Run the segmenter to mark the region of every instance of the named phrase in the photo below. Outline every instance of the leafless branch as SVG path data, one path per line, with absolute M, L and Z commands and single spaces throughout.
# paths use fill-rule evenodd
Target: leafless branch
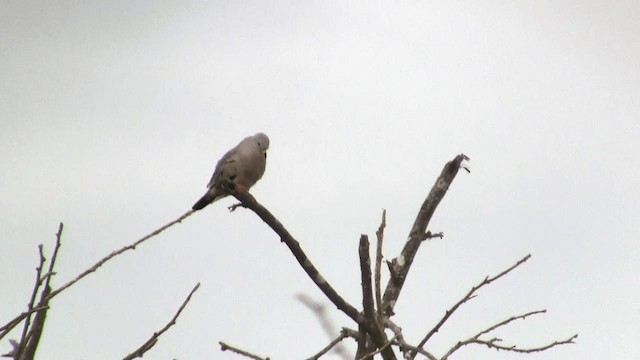
M 383 209 L 381 224 L 376 232 L 377 243 L 376 250 L 375 275 L 374 273 L 375 283 L 375 295 L 377 315 L 377 320 L 380 325 L 384 322 L 383 315 L 383 307 L 381 291 L 381 273 L 382 253 L 382 249 L 384 234 L 384 230 L 386 226 L 386 210 Z
M 423 355 L 429 359 L 430 360 L 438 360 L 436 357 L 427 351 L 421 348 L 416 347 L 406 343 L 403 343 L 405 344 L 400 345 L 405 347 L 413 353 L 419 353 Z M 411 359 L 413 355 L 407 354 L 406 356 L 405 354 L 405 359 Z
M 366 320 L 374 323 L 378 327 L 376 323 L 376 319 L 372 289 L 371 269 L 369 249 L 369 243 L 367 235 L 362 234 L 360 238 L 359 247 L 359 253 L 361 276 L 361 283 L 363 299 L 363 307 Z
M 438 238 L 442 239 L 444 235 L 443 234 L 442 232 L 436 233 L 432 233 L 429 231 L 427 231 L 424 235 L 422 241 L 427 241 L 437 237 Z
M 374 342 L 379 346 L 383 345 L 387 342 L 386 337 L 378 337 L 379 333 L 374 325 L 365 320 L 363 314 L 343 299 L 319 272 L 301 248 L 299 243 L 277 219 L 248 192 L 241 192 L 233 190 L 229 192 L 244 205 L 244 207 L 251 209 L 257 215 L 280 236 L 281 241 L 285 243 L 301 266 L 316 285 L 334 305 L 358 324 L 366 329 L 373 338 Z M 389 349 L 382 352 L 383 358 L 386 360 L 395 359 L 393 352 Z
M 480 337 L 498 328 L 506 325 L 518 319 L 525 319 L 530 316 L 546 313 L 546 309 L 534 311 L 511 317 L 487 328 L 488 329 L 483 330 L 466 340 L 459 342 L 450 349 L 440 360 L 447 360 L 449 356 L 462 347 L 467 345 L 474 344 L 486 345 L 497 350 L 503 350 L 524 353 L 543 351 L 558 345 L 574 343 L 575 338 L 577 338 L 577 334 L 565 340 L 560 341 L 556 341 L 547 345 L 528 349 L 520 348 L 514 345 L 512 346 L 505 346 L 497 344 L 502 340 L 497 338 L 493 338 L 489 340 L 482 340 Z
M 221 346 L 221 350 L 224 351 L 228 350 L 230 351 L 249 358 L 251 359 L 258 360 L 270 360 L 269 357 L 261 357 L 235 347 L 229 345 L 221 341 L 219 341 L 219 345 Z
M 368 322 L 377 328 L 373 299 L 371 275 L 371 269 L 369 249 L 369 243 L 367 235 L 361 235 L 358 249 L 360 262 L 363 310 L 365 317 L 365 321 Z M 366 358 L 365 354 L 375 351 L 375 349 L 369 340 L 369 335 L 364 324 L 359 325 L 359 335 L 358 348 L 356 354 L 356 359 L 364 358 L 369 360 L 372 358 Z
M 255 213 L 280 236 L 281 241 L 287 245 L 296 259 L 311 279 L 335 306 L 357 323 L 362 323 L 363 319 L 359 311 L 342 298 L 320 273 L 301 248 L 299 243 L 286 229 L 279 220 L 264 207 L 256 201 L 252 195 L 246 192 L 241 192 L 233 191 L 232 195 L 238 199 L 245 207 L 250 209 Z
M 31 311 L 24 312 L 17 316 L 1 327 L 0 328 L 0 339 L 1 339 L 9 333 L 13 328 L 19 324 L 30 314 L 47 309 L 47 307 L 36 307 L 30 310 Z
M 129 250 L 135 250 L 138 245 L 155 236 L 174 225 L 181 222 L 193 213 L 193 210 L 189 210 L 178 218 L 161 227 L 154 231 L 131 244 L 114 251 L 100 260 L 90 268 L 84 271 L 75 278 L 51 292 L 45 301 L 49 301 L 54 297 L 88 275 L 96 271 L 101 266 L 115 257 Z
M 369 358 L 373 358 L 373 356 L 384 351 L 389 348 L 389 347 L 396 339 L 397 335 L 396 335 L 387 342 L 377 349 L 376 350 L 362 356 L 359 360 L 364 360 Z
M 397 258 L 392 260 L 390 267 L 391 276 L 383 295 L 384 311 L 387 316 L 393 315 L 393 310 L 405 281 L 414 258 L 421 244 L 428 225 L 433 214 L 436 208 L 440 203 L 457 174 L 462 162 L 469 159 L 466 155 L 460 154 L 446 164 L 443 169 L 440 175 L 420 209 L 411 230 L 407 241 L 401 253 Z
M 321 326 L 329 338 L 333 338 L 335 333 L 336 326 L 332 322 L 326 313 L 326 307 L 323 303 L 318 302 L 303 294 L 299 294 L 295 297 L 311 310 L 316 315 Z M 334 353 L 341 356 L 344 359 L 353 359 L 353 355 L 341 344 L 337 344 L 335 347 Z M 342 327 L 342 332 L 346 332 L 348 336 L 351 336 L 347 328 Z M 354 339 L 358 340 L 356 331 Z M 354 332 L 356 330 L 350 330 Z
M 473 341 L 474 343 L 487 346 L 494 349 L 498 350 L 502 350 L 520 353 L 531 353 L 544 351 L 556 346 L 560 345 L 573 344 L 575 340 L 578 336 L 578 333 L 569 338 L 559 341 L 555 341 L 549 344 L 543 346 L 530 348 L 520 348 L 515 345 L 509 346 L 504 346 L 496 344 L 501 339 L 492 339 L 488 341 L 480 340 Z
M 446 311 L 444 316 L 441 319 L 427 334 L 418 345 L 417 348 L 422 348 L 427 341 L 432 337 L 458 308 L 463 304 L 474 297 L 475 292 L 484 286 L 489 284 L 494 281 L 500 278 L 513 270 L 528 260 L 532 256 L 528 254 L 511 267 L 492 277 L 487 277 L 477 285 L 471 288 L 471 290 L 460 300 L 448 310 Z M 415 356 L 415 351 L 412 355 Z
M 339 344 L 342 340 L 350 336 L 346 329 L 342 328 L 344 329 L 340 332 L 340 335 L 333 340 L 324 348 L 314 355 L 308 358 L 307 360 L 316 360 L 318 359 L 329 351 L 335 346 Z
M 169 328 L 175 324 L 177 319 L 186 306 L 189 301 L 194 293 L 199 287 L 201 283 L 197 283 L 179 308 L 173 317 L 162 329 L 155 333 L 140 347 L 130 354 L 126 356 L 123 360 L 131 360 L 136 358 L 140 358 L 157 343 L 159 336 L 166 332 Z
M 25 317 L 25 319 L 19 344 L 19 345 L 14 358 L 19 359 L 23 352 L 26 345 L 27 340 L 27 336 L 31 323 L 31 311 L 34 307 L 35 299 L 37 295 L 42 284 L 42 271 L 44 264 L 46 260 L 43 253 L 43 245 L 39 243 L 38 247 L 39 259 L 39 263 L 36 269 L 36 278 L 35 283 L 28 305 L 27 312 L 30 314 Z

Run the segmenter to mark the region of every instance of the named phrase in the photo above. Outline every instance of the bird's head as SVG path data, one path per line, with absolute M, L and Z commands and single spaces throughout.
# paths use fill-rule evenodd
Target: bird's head
M 269 139 L 267 135 L 263 133 L 258 133 L 253 136 L 256 141 L 261 152 L 266 153 L 266 151 L 269 147 Z

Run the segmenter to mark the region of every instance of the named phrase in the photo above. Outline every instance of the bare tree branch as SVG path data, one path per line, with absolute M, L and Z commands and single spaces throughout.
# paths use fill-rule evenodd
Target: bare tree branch
M 166 332 L 169 328 L 175 324 L 177 319 L 186 306 L 189 301 L 194 293 L 199 287 L 201 283 L 197 283 L 179 308 L 173 317 L 162 329 L 155 333 L 140 347 L 130 354 L 126 356 L 123 360 L 131 360 L 136 358 L 140 358 L 157 343 L 159 336 Z
M 340 332 L 340 335 L 333 340 L 324 348 L 314 355 L 308 358 L 307 360 L 317 360 L 322 356 L 332 349 L 333 347 L 337 345 L 344 339 L 350 336 L 346 329 L 342 328 L 344 329 Z
M 459 301 L 448 310 L 446 311 L 444 316 L 441 319 L 427 334 L 418 345 L 417 348 L 422 348 L 427 341 L 433 336 L 456 310 L 463 304 L 474 297 L 475 292 L 484 286 L 489 284 L 494 281 L 500 278 L 513 270 L 528 260 L 532 256 L 528 254 L 511 267 L 492 277 L 487 277 L 477 285 L 471 288 L 471 290 Z M 415 351 L 412 355 L 415 357 Z
M 366 354 L 357 360 L 364 360 L 369 358 L 373 358 L 374 355 L 384 352 L 387 349 L 389 349 L 389 347 L 395 340 L 397 336 L 398 335 L 396 335 L 386 343 L 374 351 L 370 353 Z M 384 359 L 384 354 L 383 357 Z
M 318 302 L 303 294 L 299 294 L 295 297 L 311 310 L 316 315 L 321 326 L 329 338 L 334 337 L 336 327 L 327 315 L 326 312 L 326 307 L 323 303 Z M 346 347 L 341 344 L 337 344 L 335 347 L 334 354 L 341 356 L 344 360 L 353 359 L 353 355 L 348 351 Z M 347 328 L 342 327 L 342 332 L 346 332 L 348 336 L 351 336 Z M 357 333 L 353 338 L 358 340 Z M 354 332 L 356 330 L 350 330 Z
M 251 209 L 257 215 L 280 236 L 281 241 L 287 245 L 296 259 L 311 279 L 325 295 L 340 310 L 361 326 L 365 328 L 373 338 L 374 342 L 379 346 L 383 345 L 387 342 L 386 337 L 378 337 L 379 333 L 374 325 L 365 320 L 363 314 L 343 299 L 319 272 L 301 248 L 299 242 L 293 238 L 280 221 L 263 206 L 257 202 L 255 198 L 247 192 L 242 192 L 231 190 L 230 194 L 240 201 L 243 207 Z M 390 348 L 382 353 L 385 360 L 396 359 Z
M 34 307 L 35 299 L 37 295 L 42 284 L 42 271 L 44 264 L 46 260 L 43 253 L 43 245 L 39 243 L 38 247 L 39 259 L 39 263 L 36 269 L 36 278 L 34 288 L 33 288 L 27 311 L 30 314 L 26 316 L 22 331 L 21 337 L 19 343 L 15 356 L 16 360 L 20 358 L 23 352 L 26 345 L 28 331 L 30 327 L 31 323 L 31 317 L 30 315 L 31 311 Z
M 374 307 L 374 303 L 372 289 L 371 269 L 369 249 L 369 243 L 367 235 L 362 234 L 360 238 L 359 247 L 359 253 L 361 276 L 361 283 L 363 299 L 363 309 L 366 321 L 371 322 L 377 327 L 379 327 L 376 321 L 376 316 Z
M 24 312 L 17 316 L 1 327 L 0 328 L 0 339 L 1 339 L 9 333 L 13 328 L 19 324 L 30 314 L 47 309 L 47 307 L 36 307 L 30 310 L 31 311 Z
M 361 282 L 363 309 L 365 321 L 377 328 L 372 290 L 371 269 L 368 236 L 363 234 L 360 238 L 359 246 L 358 250 L 361 275 Z M 357 359 L 364 358 L 370 360 L 373 358 L 365 355 L 374 351 L 367 329 L 363 323 L 359 328 L 359 335 L 358 348 L 356 354 Z
M 447 360 L 449 356 L 462 347 L 471 344 L 477 344 L 484 345 L 497 350 L 502 350 L 523 353 L 529 353 L 543 351 L 558 345 L 569 344 L 574 342 L 578 335 L 576 334 L 566 340 L 558 341 L 540 347 L 536 347 L 528 349 L 520 348 L 515 345 L 511 346 L 505 346 L 497 344 L 502 340 L 497 338 L 493 338 L 489 340 L 482 340 L 480 337 L 498 328 L 506 325 L 518 319 L 525 319 L 530 316 L 546 313 L 545 309 L 541 310 L 533 311 L 520 315 L 511 317 L 487 328 L 488 329 L 483 330 L 466 340 L 460 341 L 449 350 L 440 360 Z
M 377 320 L 379 324 L 383 324 L 384 320 L 383 315 L 383 307 L 381 291 L 381 273 L 382 253 L 382 249 L 384 234 L 384 230 L 386 226 L 386 210 L 383 209 L 381 224 L 376 232 L 377 243 L 376 250 L 375 275 L 374 273 L 375 281 L 375 295 L 377 315 Z
M 363 319 L 359 311 L 342 298 L 319 272 L 301 248 L 299 243 L 286 229 L 279 220 L 264 207 L 256 201 L 252 195 L 246 192 L 242 192 L 232 191 L 232 195 L 242 203 L 243 207 L 249 208 L 255 213 L 280 236 L 281 241 L 287 245 L 296 259 L 311 279 L 335 306 L 357 323 L 362 323 Z
M 443 169 L 440 175 L 420 209 L 411 230 L 407 241 L 400 255 L 392 261 L 390 266 L 391 276 L 384 293 L 383 299 L 385 315 L 389 316 L 393 315 L 393 310 L 405 281 L 414 258 L 423 240 L 427 227 L 436 208 L 440 203 L 458 172 L 463 161 L 468 159 L 467 155 L 461 154 L 446 164 Z
M 114 251 L 110 254 L 100 260 L 94 265 L 77 276 L 77 277 L 51 292 L 45 301 L 49 301 L 54 297 L 88 275 L 96 271 L 101 266 L 113 258 L 129 250 L 135 250 L 138 245 L 155 236 L 174 225 L 181 222 L 193 213 L 193 210 L 189 210 L 178 218 L 161 227 L 154 231 L 131 244 Z
M 41 277 L 41 282 L 44 282 L 44 290 L 41 292 L 38 307 L 45 307 L 47 310 L 41 311 L 36 313 L 34 320 L 26 340 L 26 344 L 23 344 L 23 351 L 20 355 L 21 360 L 33 360 L 43 332 L 49 304 L 47 299 L 52 290 L 50 285 L 51 277 L 55 274 L 54 269 L 57 258 L 58 251 L 61 245 L 62 233 L 64 225 L 61 221 L 56 236 L 56 241 L 53 253 L 49 265 L 48 272 Z
M 255 360 L 270 360 L 269 357 L 261 357 L 235 347 L 229 345 L 221 341 L 219 341 L 219 345 L 221 346 L 221 350 L 224 351 L 228 350 L 230 351 Z

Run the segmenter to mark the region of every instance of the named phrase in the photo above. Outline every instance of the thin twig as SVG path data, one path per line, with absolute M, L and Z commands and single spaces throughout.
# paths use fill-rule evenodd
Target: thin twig
M 49 301 L 54 297 L 88 275 L 96 271 L 101 266 L 116 256 L 129 250 L 135 250 L 136 247 L 145 241 L 159 234 L 174 225 L 181 222 L 193 213 L 193 210 L 188 210 L 185 214 L 154 231 L 131 244 L 114 251 L 100 260 L 90 268 L 84 271 L 75 278 L 50 293 L 44 301 Z
M 489 284 L 498 279 L 502 277 L 516 268 L 528 260 L 532 256 L 528 254 L 512 266 L 498 274 L 492 277 L 487 277 L 477 285 L 471 288 L 471 290 L 460 300 L 448 310 L 445 313 L 445 314 L 441 319 L 427 334 L 418 345 L 417 348 L 422 348 L 427 341 L 433 336 L 456 310 L 463 304 L 474 297 L 475 292 L 484 286 Z M 415 357 L 415 352 L 414 352 L 412 357 Z
M 189 301 L 194 293 L 199 287 L 201 283 L 197 283 L 179 308 L 171 320 L 160 330 L 156 332 L 141 346 L 133 352 L 122 359 L 125 360 L 130 360 L 141 357 L 157 343 L 159 336 L 166 332 L 169 328 L 175 324 L 177 319 L 186 306 Z
M 307 360 L 317 360 L 322 356 L 332 349 L 333 347 L 337 345 L 344 339 L 348 337 L 349 337 L 349 335 L 346 330 L 343 329 L 340 333 L 340 335 L 333 340 L 324 348 L 314 355 L 308 358 Z
M 374 275 L 375 279 L 375 295 L 377 315 L 377 320 L 380 325 L 384 322 L 383 315 L 383 307 L 381 291 L 381 273 L 382 253 L 382 249 L 384 234 L 384 230 L 386 226 L 386 211 L 387 210 L 383 209 L 381 224 L 376 232 L 377 242 L 376 250 L 375 273 Z
M 246 351 L 240 349 L 229 345 L 221 341 L 219 341 L 219 345 L 221 346 L 221 350 L 224 351 L 228 350 L 230 351 L 249 358 L 256 360 L 270 360 L 269 357 L 264 357 L 264 358 Z
M 323 303 L 318 302 L 303 294 L 299 294 L 295 297 L 316 315 L 321 326 L 329 338 L 333 338 L 334 336 L 336 327 L 329 317 L 326 313 L 326 307 Z M 339 355 L 345 360 L 355 358 L 342 344 L 337 344 L 335 347 L 334 354 Z M 350 335 L 346 328 L 342 327 L 342 332 L 346 332 L 349 337 Z M 357 336 L 353 338 L 357 340 Z
M 527 313 L 511 317 L 487 328 L 483 330 L 466 340 L 460 341 L 452 347 L 450 349 L 440 360 L 446 360 L 449 356 L 462 347 L 471 344 L 481 344 L 497 350 L 502 350 L 525 353 L 543 351 L 555 346 L 559 345 L 572 343 L 577 338 L 577 334 L 568 339 L 561 341 L 556 341 L 550 344 L 544 346 L 528 349 L 519 348 L 515 345 L 511 346 L 503 346 L 496 343 L 502 340 L 495 338 L 488 340 L 482 340 L 480 337 L 498 328 L 506 325 L 518 319 L 525 319 L 530 316 L 546 313 L 545 309 L 541 310 L 533 311 Z
M 40 307 L 45 307 L 47 310 L 41 311 L 36 313 L 34 320 L 24 343 L 22 344 L 23 348 L 19 358 L 21 360 L 33 360 L 43 332 L 47 314 L 49 304 L 47 299 L 52 290 L 50 284 L 52 276 L 55 274 L 54 269 L 59 249 L 61 245 L 61 240 L 64 223 L 60 223 L 56 236 L 56 241 L 50 262 L 48 272 L 41 277 L 41 283 L 44 283 L 43 290 L 40 295 L 40 299 L 38 305 Z
M 358 359 L 360 360 L 364 360 L 368 358 L 373 358 L 373 356 L 386 350 L 396 339 L 397 335 L 396 335 L 392 338 L 386 343 L 374 351 L 370 353 L 366 354 L 360 358 Z
M 393 321 L 386 317 L 385 322 L 385 326 L 393 331 L 396 337 L 396 343 L 399 347 L 400 350 L 403 354 L 403 358 L 407 358 L 408 354 L 410 354 L 410 350 L 414 350 L 426 356 L 430 360 L 437 360 L 437 358 L 433 355 L 427 351 L 422 349 L 416 350 L 417 348 L 408 344 L 405 340 L 402 334 L 402 328 L 394 323 Z
M 35 283 L 28 305 L 27 311 L 28 315 L 26 316 L 22 331 L 21 336 L 15 358 L 18 359 L 22 354 L 25 348 L 27 341 L 27 336 L 31 323 L 31 311 L 34 307 L 35 299 L 37 295 L 42 284 L 42 271 L 46 260 L 43 253 L 43 245 L 39 243 L 38 247 L 39 259 L 39 263 L 36 269 L 36 278 Z
M 13 328 L 19 324 L 30 314 L 47 309 L 47 307 L 36 307 L 28 311 L 24 312 L 18 315 L 0 328 L 0 340 L 9 333 Z
M 411 230 L 407 241 L 399 256 L 391 261 L 389 264 L 391 275 L 383 296 L 384 311 L 387 316 L 393 315 L 393 310 L 406 279 L 414 258 L 423 240 L 428 225 L 437 207 L 445 195 L 449 187 L 455 178 L 460 168 L 462 162 L 469 159 L 466 155 L 460 154 L 446 164 L 436 182 L 431 189 L 427 197 L 423 203 L 417 215 Z
M 414 353 L 419 353 L 423 355 L 429 359 L 430 360 L 438 360 L 436 357 L 427 351 L 421 348 L 416 347 L 406 343 L 400 345 L 405 347 L 409 350 Z M 404 359 L 411 359 L 414 355 L 407 354 Z M 439 359 L 442 360 L 444 359 Z

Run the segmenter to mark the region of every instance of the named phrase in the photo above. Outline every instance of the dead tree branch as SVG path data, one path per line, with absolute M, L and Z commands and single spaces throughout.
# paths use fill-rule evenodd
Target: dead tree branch
M 387 316 L 393 315 L 393 310 L 405 281 L 414 258 L 424 238 L 428 224 L 435 210 L 445 195 L 447 191 L 457 174 L 463 161 L 469 159 L 466 155 L 460 154 L 446 164 L 443 169 L 440 175 L 420 209 L 411 230 L 407 241 L 400 255 L 392 261 L 390 266 L 391 276 L 384 293 L 383 299 L 384 311 Z
M 311 310 L 316 315 L 321 326 L 329 338 L 334 337 L 334 331 L 336 327 L 327 315 L 326 312 L 326 307 L 324 304 L 315 301 L 309 297 L 303 294 L 299 294 L 295 297 Z M 353 355 L 341 344 L 336 344 L 334 352 L 336 355 L 340 355 L 344 359 L 353 359 Z M 354 337 L 347 328 L 343 327 L 341 332 L 345 332 L 357 341 L 358 339 L 357 333 Z M 356 330 L 349 330 L 352 331 Z
M 195 291 L 199 288 L 200 284 L 201 283 L 197 283 L 183 302 L 171 320 L 160 330 L 156 332 L 140 347 L 130 354 L 123 358 L 123 360 L 131 360 L 136 358 L 140 358 L 157 343 L 159 337 L 168 330 L 171 326 L 175 325 L 177 319 L 186 306 L 190 300 Z
M 518 347 L 516 345 L 508 346 L 500 345 L 501 339 L 495 337 L 488 340 L 482 340 L 480 337 L 500 327 L 508 324 L 513 321 L 520 319 L 525 319 L 530 316 L 545 313 L 547 311 L 543 309 L 511 317 L 475 334 L 475 335 L 466 340 L 459 342 L 450 349 L 440 360 L 447 360 L 449 356 L 462 347 L 467 345 L 474 344 L 484 345 L 497 350 L 502 350 L 521 353 L 530 353 L 542 351 L 549 349 L 555 346 L 567 344 L 572 344 L 579 334 L 576 334 L 567 339 L 559 341 L 555 341 L 546 345 L 527 349 Z
M 357 323 L 362 323 L 363 319 L 358 310 L 341 297 L 320 273 L 301 248 L 299 243 L 288 231 L 277 218 L 273 215 L 263 206 L 257 202 L 253 196 L 248 193 L 235 191 L 231 194 L 242 203 L 243 207 L 249 208 L 265 222 L 280 238 L 289 248 L 296 259 L 310 278 L 335 306 Z
M 47 307 L 36 307 L 28 311 L 24 312 L 14 318 L 0 328 L 0 340 L 5 336 L 19 324 L 29 315 L 33 313 L 41 311 L 47 309 Z
M 441 319 L 427 334 L 418 345 L 417 348 L 422 348 L 425 344 L 441 327 L 458 308 L 463 304 L 474 297 L 475 292 L 484 286 L 489 284 L 507 274 L 528 260 L 532 256 L 528 254 L 511 267 L 492 277 L 487 277 L 477 285 L 471 288 L 471 289 L 465 296 L 449 309 Z M 417 354 L 414 352 L 412 358 Z
M 383 209 L 381 224 L 376 232 L 376 236 L 377 240 L 376 249 L 375 274 L 374 272 L 375 286 L 375 295 L 377 315 L 377 320 L 379 324 L 383 324 L 384 320 L 383 313 L 383 307 L 381 291 L 381 273 L 382 253 L 382 249 L 384 234 L 384 230 L 386 226 L 386 210 Z
M 34 307 L 35 299 L 37 295 L 42 284 L 42 271 L 44 264 L 46 260 L 44 256 L 43 249 L 43 244 L 38 244 L 39 263 L 36 269 L 36 278 L 34 287 L 29 301 L 28 306 L 27 312 L 30 312 Z M 20 340 L 15 356 L 15 359 L 20 359 L 24 351 L 25 347 L 27 343 L 27 335 L 30 328 L 31 322 L 31 316 L 27 315 L 24 322 Z
M 328 352 L 333 348 L 339 344 L 342 340 L 350 336 L 349 332 L 348 332 L 344 327 L 340 333 L 340 335 L 333 340 L 324 348 L 314 355 L 308 358 L 307 360 L 317 360 L 322 356 Z
M 258 203 L 252 195 L 246 192 L 239 192 L 234 190 L 230 193 L 242 203 L 243 207 L 250 209 L 257 215 L 280 236 L 281 241 L 287 245 L 294 256 L 306 273 L 331 302 L 340 310 L 361 326 L 365 328 L 379 348 L 387 343 L 386 336 L 378 336 L 382 332 L 365 319 L 365 317 L 359 311 L 340 296 L 335 290 L 319 272 L 301 248 L 299 242 L 295 239 L 275 216 L 270 213 L 265 207 Z M 383 350 L 382 355 L 385 360 L 396 359 L 390 348 Z
M 45 300 L 48 301 L 86 276 L 94 272 L 105 263 L 117 256 L 129 250 L 135 250 L 137 246 L 138 246 L 147 240 L 159 234 L 174 225 L 181 222 L 193 213 L 193 210 L 189 210 L 178 218 L 161 227 L 138 240 L 131 244 L 114 251 L 100 260 L 90 268 L 84 271 L 75 278 L 51 292 Z
M 258 360 L 270 360 L 269 357 L 264 357 L 264 358 L 246 351 L 240 349 L 229 345 L 221 341 L 219 341 L 219 345 L 221 346 L 221 350 L 224 351 L 228 350 L 230 351 L 249 358 L 251 359 Z

